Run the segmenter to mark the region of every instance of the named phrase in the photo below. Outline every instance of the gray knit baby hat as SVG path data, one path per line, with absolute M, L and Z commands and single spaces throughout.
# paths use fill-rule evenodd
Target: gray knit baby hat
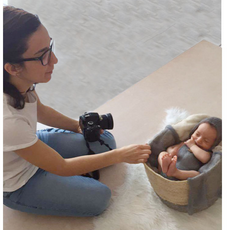
M 204 123 L 208 123 L 214 127 L 217 131 L 217 136 L 215 141 L 212 147 L 210 148 L 212 149 L 219 144 L 222 140 L 222 120 L 220 118 L 214 117 L 208 117 L 210 118 L 206 118 L 201 121 L 192 129 L 190 133 L 189 138 L 191 138 L 191 136 L 198 127 L 200 124 Z

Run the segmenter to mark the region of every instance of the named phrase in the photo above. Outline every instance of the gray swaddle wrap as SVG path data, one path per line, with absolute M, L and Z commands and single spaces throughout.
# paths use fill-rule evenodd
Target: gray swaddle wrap
M 181 170 L 195 170 L 197 171 L 202 167 L 203 163 L 198 160 L 186 145 L 183 145 L 179 150 L 177 156 L 178 156 L 176 164 L 176 168 L 180 169 Z

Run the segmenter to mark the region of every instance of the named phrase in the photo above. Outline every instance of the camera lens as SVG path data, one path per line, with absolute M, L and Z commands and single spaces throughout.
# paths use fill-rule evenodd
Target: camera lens
M 104 115 L 99 116 L 101 117 L 100 121 L 100 125 L 102 129 L 113 129 L 114 124 L 113 123 L 113 118 L 111 114 L 109 113 L 108 113 Z

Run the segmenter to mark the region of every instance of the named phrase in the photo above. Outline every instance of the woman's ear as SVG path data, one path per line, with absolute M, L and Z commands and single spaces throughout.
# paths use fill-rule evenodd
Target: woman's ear
M 18 64 L 16 64 L 6 63 L 5 65 L 4 63 L 4 68 L 10 75 L 14 76 L 18 76 L 18 74 L 22 71 L 22 67 Z

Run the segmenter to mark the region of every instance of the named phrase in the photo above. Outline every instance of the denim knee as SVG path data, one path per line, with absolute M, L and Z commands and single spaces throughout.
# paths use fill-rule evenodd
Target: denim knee
M 68 216 L 97 216 L 104 212 L 109 205 L 110 200 L 111 196 L 111 191 L 106 185 L 99 183 L 101 184 L 97 187 L 93 189 L 95 190 L 88 192 L 91 194 L 84 194 L 84 197 L 80 197 L 80 200 L 84 200 L 83 202 L 78 205 L 77 198 L 70 200 L 70 205 L 69 203 L 68 209 L 62 208 L 61 205 L 56 207 L 46 207 L 42 208 L 27 204 L 26 205 L 20 202 L 16 202 L 16 200 L 15 199 L 11 199 L 13 193 L 4 193 L 3 202 L 6 206 L 12 209 L 24 212 L 45 215 Z M 64 201 L 65 204 L 68 201 Z
M 102 191 L 99 191 L 99 192 L 95 194 L 93 198 L 97 200 L 94 202 L 92 202 L 92 205 L 90 211 L 92 216 L 97 216 L 104 212 L 107 208 L 109 205 L 111 197 L 111 190 L 105 185 L 102 186 Z
M 101 139 L 106 143 L 113 149 L 116 149 L 116 142 L 114 137 L 109 131 L 105 130 L 104 129 L 104 133 L 101 135 Z

